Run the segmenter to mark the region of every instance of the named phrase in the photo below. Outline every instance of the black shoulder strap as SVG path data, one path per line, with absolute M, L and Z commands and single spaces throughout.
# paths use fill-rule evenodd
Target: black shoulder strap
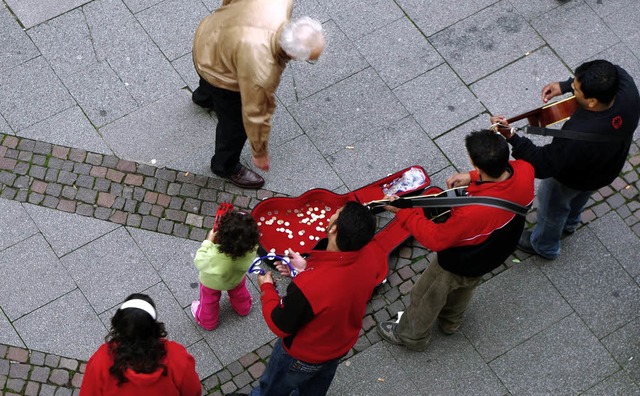
M 524 129 L 527 134 L 532 134 L 544 136 L 549 136 L 565 138 L 576 140 L 598 142 L 606 142 L 623 141 L 629 137 L 619 134 L 609 134 L 611 135 L 594 134 L 569 130 L 561 130 L 541 127 L 525 126 Z
M 439 197 L 417 196 L 413 197 L 400 198 L 387 204 L 401 208 L 415 207 L 432 208 L 454 207 L 472 205 L 480 205 L 498 208 L 506 210 L 525 217 L 530 208 L 504 199 L 492 197 L 471 196 L 451 197 Z

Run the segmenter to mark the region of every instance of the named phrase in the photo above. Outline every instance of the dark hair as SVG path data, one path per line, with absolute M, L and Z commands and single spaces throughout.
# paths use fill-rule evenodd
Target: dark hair
M 109 350 L 115 360 L 109 370 L 110 374 L 116 376 L 119 386 L 128 381 L 124 374 L 128 368 L 139 373 L 153 373 L 159 368 L 163 369 L 163 376 L 167 376 L 167 367 L 161 362 L 166 355 L 166 351 L 163 338 L 167 335 L 164 324 L 153 319 L 150 314 L 141 309 L 129 308 L 125 309 L 118 309 L 111 320 L 111 328 L 105 339 L 109 346 Z M 144 300 L 155 308 L 155 304 L 149 296 L 144 294 L 135 293 L 128 296 L 125 301 L 136 299 Z
M 619 82 L 618 73 L 614 65 L 605 60 L 596 60 L 584 63 L 577 68 L 575 72 L 575 79 L 581 84 L 580 88 L 586 98 L 594 98 L 604 104 L 609 104 L 614 99 L 618 89 Z
M 224 214 L 220 221 L 217 231 L 216 243 L 220 252 L 226 254 L 235 259 L 243 256 L 254 249 L 257 245 L 259 241 L 259 234 L 258 227 L 254 219 L 248 214 L 244 212 L 232 211 Z
M 473 132 L 466 136 L 465 141 L 466 147 L 472 162 L 476 166 L 493 178 L 499 177 L 508 167 L 509 155 L 509 150 L 507 142 L 501 135 L 489 130 L 482 130 Z
M 375 219 L 368 208 L 354 201 L 350 201 L 345 204 L 336 220 L 337 231 L 336 244 L 341 251 L 355 251 L 359 250 L 367 244 L 373 238 L 376 228 L 376 224 Z

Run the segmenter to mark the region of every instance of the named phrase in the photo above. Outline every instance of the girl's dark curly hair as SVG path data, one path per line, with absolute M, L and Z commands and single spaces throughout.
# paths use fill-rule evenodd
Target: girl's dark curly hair
M 257 225 L 254 219 L 248 214 L 244 212 L 232 211 L 224 214 L 220 222 L 217 232 L 216 242 L 220 252 L 226 254 L 235 259 L 243 256 L 254 249 L 257 245 L 259 240 L 259 233 Z
M 119 386 L 128 381 L 124 372 L 129 368 L 138 373 L 153 373 L 159 368 L 163 369 L 163 376 L 167 376 L 167 367 L 161 362 L 166 355 L 166 351 L 163 339 L 167 334 L 164 324 L 153 319 L 150 314 L 139 308 L 118 309 L 111 321 L 111 328 L 105 339 L 109 346 L 109 350 L 115 361 L 108 371 L 117 378 Z M 127 297 L 125 301 L 136 299 L 144 300 L 149 303 L 155 308 L 154 302 L 148 295 L 136 293 Z

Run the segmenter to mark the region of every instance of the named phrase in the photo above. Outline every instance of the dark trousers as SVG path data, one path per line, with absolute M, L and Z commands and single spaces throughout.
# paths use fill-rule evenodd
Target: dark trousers
M 216 87 L 200 77 L 199 87 L 193 93 L 192 100 L 197 104 L 203 107 L 213 108 L 216 113 L 218 120 L 216 129 L 215 150 L 214 155 L 211 160 L 211 171 L 220 176 L 228 176 L 235 173 L 241 169 L 240 156 L 247 138 L 242 118 L 242 106 L 240 93 Z

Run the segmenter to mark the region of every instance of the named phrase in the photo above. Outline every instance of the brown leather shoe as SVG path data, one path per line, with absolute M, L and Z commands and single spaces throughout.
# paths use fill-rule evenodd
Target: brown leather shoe
M 241 169 L 234 174 L 227 176 L 223 176 L 221 177 L 229 181 L 239 187 L 247 189 L 259 189 L 264 185 L 265 181 L 260 175 L 253 171 L 242 165 L 241 164 Z

